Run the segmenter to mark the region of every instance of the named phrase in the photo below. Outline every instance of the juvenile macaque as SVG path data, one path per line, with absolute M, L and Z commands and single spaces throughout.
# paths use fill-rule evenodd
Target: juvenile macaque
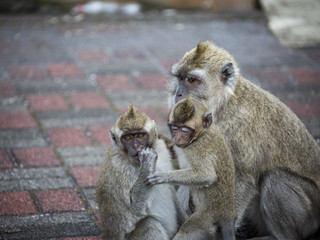
M 230 240 L 235 239 L 234 226 L 236 217 L 235 200 L 235 190 L 234 165 L 230 151 L 222 135 L 212 123 L 211 113 L 207 113 L 207 108 L 199 102 L 189 97 L 186 99 L 178 102 L 173 108 L 169 116 L 169 126 L 179 162 L 181 166 L 189 166 L 185 169 L 175 170 L 164 172 L 156 172 L 148 177 L 148 184 L 153 185 L 167 183 L 189 186 L 190 191 L 196 211 L 191 215 L 181 227 L 174 240 L 188 240 L 217 239 L 218 235 L 218 228 L 221 233 L 224 240 Z
M 241 76 L 235 61 L 229 53 L 210 42 L 202 42 L 195 48 L 185 54 L 182 60 L 173 66 L 169 97 L 168 101 L 170 107 L 180 100 L 190 95 L 202 102 L 212 113 L 213 122 L 219 129 L 223 135 L 231 151 L 235 166 L 236 174 L 236 204 L 238 217 L 236 223 L 238 229 L 250 221 L 255 233 L 249 236 L 244 232 L 243 238 L 266 236 L 270 239 L 277 239 L 296 240 L 307 239 L 318 231 L 320 227 L 320 148 L 302 123 L 293 112 L 274 96 L 255 85 Z
M 156 171 L 167 171 L 172 169 L 171 156 L 169 151 L 163 139 L 159 138 L 154 121 L 150 120 L 147 116 L 130 105 L 129 110 L 120 117 L 110 132 L 112 144 L 108 150 L 107 157 L 99 176 L 96 189 L 96 197 L 98 204 L 105 236 L 109 240 L 149 240 L 153 239 L 166 240 L 172 239 L 187 216 L 182 209 L 178 200 L 173 186 L 168 185 L 154 186 L 156 187 L 147 186 L 146 182 L 147 176 Z

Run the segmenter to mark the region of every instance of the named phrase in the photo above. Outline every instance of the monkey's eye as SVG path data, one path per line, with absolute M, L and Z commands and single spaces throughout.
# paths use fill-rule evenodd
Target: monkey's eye
M 191 130 L 189 128 L 185 127 L 181 127 L 181 131 L 185 132 L 189 132 Z
M 124 136 L 123 135 L 123 139 L 128 142 L 131 141 L 132 137 L 128 135 Z
M 145 135 L 145 133 L 139 133 L 137 136 L 138 139 L 142 139 Z
M 190 77 L 186 78 L 186 82 L 187 81 L 190 83 L 194 83 L 197 79 L 193 77 Z
M 178 130 L 178 127 L 174 125 L 172 125 L 171 128 L 171 130 Z

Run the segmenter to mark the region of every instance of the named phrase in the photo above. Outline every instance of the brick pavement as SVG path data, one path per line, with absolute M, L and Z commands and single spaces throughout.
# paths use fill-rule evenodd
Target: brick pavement
M 57 24 L 52 24 L 51 16 L 0 16 L 0 213 L 0 239 L 102 239 L 94 194 L 94 188 L 100 166 L 104 160 L 106 145 L 110 143 L 108 132 L 121 112 L 125 111 L 130 101 L 157 122 L 160 130 L 167 134 L 166 119 L 168 112 L 166 104 L 166 81 L 171 65 L 190 49 L 202 40 L 212 40 L 232 53 L 238 61 L 243 75 L 274 94 L 287 104 L 303 121 L 313 136 L 319 140 L 320 136 L 320 87 L 320 47 L 304 49 L 291 49 L 282 47 L 267 29 L 265 19 L 262 13 L 252 13 L 245 16 L 180 13 L 169 17 L 161 13 L 147 14 L 142 18 L 134 19 L 90 19 L 77 23 L 63 21 L 61 15 Z

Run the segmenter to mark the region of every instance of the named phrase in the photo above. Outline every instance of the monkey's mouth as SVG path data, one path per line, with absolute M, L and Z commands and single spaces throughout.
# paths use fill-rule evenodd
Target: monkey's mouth
M 176 144 L 176 146 L 180 148 L 184 148 L 190 144 L 187 143 L 185 144 Z

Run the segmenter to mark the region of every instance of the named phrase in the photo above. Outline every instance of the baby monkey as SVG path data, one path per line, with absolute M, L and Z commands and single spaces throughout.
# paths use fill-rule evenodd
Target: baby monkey
M 156 172 L 148 176 L 148 183 L 151 185 L 167 183 L 189 186 L 190 191 L 195 207 L 195 211 L 181 227 L 174 239 L 178 240 L 186 239 L 190 240 L 209 239 L 216 239 L 218 235 L 219 229 L 224 240 L 230 240 L 235 239 L 234 224 L 236 219 L 235 196 L 235 180 L 234 165 L 230 151 L 225 141 L 223 136 L 219 131 L 216 126 L 212 125 L 212 114 L 207 112 L 207 108 L 198 101 L 189 96 L 185 99 L 178 102 L 173 108 L 169 116 L 169 126 L 180 166 L 186 166 L 186 169 L 173 170 L 166 172 Z

